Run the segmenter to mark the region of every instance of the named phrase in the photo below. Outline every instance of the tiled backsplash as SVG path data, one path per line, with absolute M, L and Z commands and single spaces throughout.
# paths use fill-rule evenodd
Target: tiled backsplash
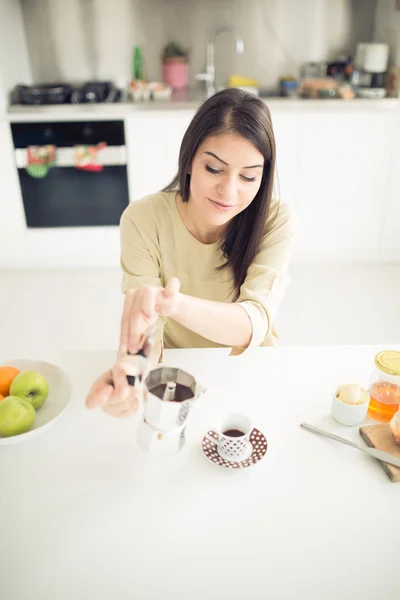
M 234 28 L 243 38 L 245 51 L 242 56 L 235 55 L 233 39 L 227 34 L 220 35 L 216 47 L 217 83 L 224 83 L 231 72 L 259 79 L 263 87 L 274 87 L 281 74 L 297 75 L 301 64 L 308 61 L 332 58 L 339 53 L 352 52 L 357 41 L 369 41 L 372 35 L 375 0 L 67 0 L 21 0 L 33 78 L 34 82 L 46 82 L 58 80 L 79 81 L 95 78 L 100 79 L 128 80 L 131 75 L 132 49 L 134 44 L 143 45 L 148 79 L 160 79 L 160 53 L 165 43 L 172 39 L 190 48 L 190 75 L 192 83 L 196 73 L 204 70 L 207 38 L 217 27 L 226 26 Z

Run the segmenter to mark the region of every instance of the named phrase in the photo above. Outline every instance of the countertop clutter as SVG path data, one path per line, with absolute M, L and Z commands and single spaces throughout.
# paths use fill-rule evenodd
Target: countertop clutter
M 109 112 L 125 114 L 131 109 L 154 109 L 197 108 L 205 99 L 225 87 L 238 87 L 260 96 L 269 104 L 273 105 L 283 100 L 298 101 L 311 99 L 331 102 L 339 99 L 347 103 L 357 100 L 380 101 L 388 96 L 394 100 L 400 98 L 399 79 L 395 66 L 388 66 L 389 44 L 373 43 L 357 44 L 354 59 L 350 56 L 341 56 L 330 62 L 311 62 L 303 64 L 300 75 L 290 75 L 282 76 L 276 89 L 262 89 L 259 80 L 231 73 L 224 85 L 216 85 L 215 42 L 221 33 L 230 33 L 235 39 L 236 54 L 244 54 L 245 48 L 241 35 L 227 26 L 214 31 L 207 43 L 206 72 L 196 74 L 197 84 L 189 80 L 189 52 L 172 41 L 165 47 L 161 58 L 163 81 L 147 80 L 143 50 L 140 46 L 133 46 L 132 79 L 126 82 L 100 81 L 88 81 L 78 86 L 68 83 L 17 85 L 10 93 L 9 115 L 29 113 L 35 115 L 39 106 L 46 113 L 53 107 L 73 107 L 73 114 L 91 112 Z M 35 107 L 32 113 L 27 107 Z

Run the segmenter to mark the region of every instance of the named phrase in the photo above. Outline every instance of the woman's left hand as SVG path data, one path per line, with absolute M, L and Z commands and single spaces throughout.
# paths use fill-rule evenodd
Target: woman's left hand
M 156 321 L 159 316 L 169 317 L 176 311 L 180 287 L 180 281 L 176 278 L 171 278 L 167 283 L 166 287 L 162 288 L 150 286 L 141 286 L 126 293 L 121 324 L 119 356 L 128 352 L 135 355 L 141 348 L 146 336 L 146 332 Z
M 92 409 L 99 407 L 105 412 L 114 417 L 127 417 L 136 413 L 139 402 L 139 393 L 137 388 L 129 386 L 127 381 L 126 372 L 122 364 L 116 364 L 115 366 L 104 373 L 93 383 L 88 393 L 85 401 L 87 408 Z

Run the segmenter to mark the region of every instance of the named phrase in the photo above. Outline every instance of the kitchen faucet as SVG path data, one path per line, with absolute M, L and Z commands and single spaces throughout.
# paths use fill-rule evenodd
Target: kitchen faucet
M 196 80 L 206 82 L 207 97 L 211 96 L 216 92 L 215 79 L 215 43 L 219 34 L 226 32 L 230 32 L 236 37 L 236 50 L 237 54 L 243 54 L 244 50 L 244 46 L 242 38 L 230 27 L 221 27 L 214 32 L 210 37 L 207 44 L 207 59 L 206 72 L 197 74 L 196 76 Z

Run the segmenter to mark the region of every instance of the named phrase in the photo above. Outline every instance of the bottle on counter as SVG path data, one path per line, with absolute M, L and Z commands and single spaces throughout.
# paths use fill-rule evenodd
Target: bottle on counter
M 377 354 L 375 358 L 375 369 L 371 377 L 369 387 L 370 400 L 369 404 L 368 415 L 373 419 L 383 422 L 389 422 L 399 409 L 400 399 L 400 352 L 396 351 L 382 351 Z
M 134 46 L 133 53 L 133 79 L 138 80 L 145 81 L 144 66 L 144 61 L 142 48 L 139 46 Z

